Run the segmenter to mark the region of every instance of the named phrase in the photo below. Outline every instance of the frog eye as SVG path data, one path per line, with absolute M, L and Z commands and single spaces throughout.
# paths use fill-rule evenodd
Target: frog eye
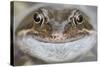
M 43 20 L 43 15 L 38 13 L 35 13 L 33 16 L 34 22 L 38 24 L 42 24 Z
M 82 23 L 83 19 L 83 16 L 81 15 L 77 15 L 79 16 L 75 16 L 77 17 L 75 18 L 77 23 Z

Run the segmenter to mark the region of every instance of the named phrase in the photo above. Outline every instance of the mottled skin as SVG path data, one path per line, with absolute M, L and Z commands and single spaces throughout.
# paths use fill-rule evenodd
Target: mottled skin
M 90 25 L 89 17 L 84 13 L 80 10 L 76 8 L 70 9 L 72 8 L 62 9 L 64 10 L 59 10 L 48 7 L 42 7 L 40 8 L 35 11 L 34 11 L 28 15 L 25 19 L 27 18 L 28 19 L 29 17 L 29 20 L 25 20 L 21 22 L 24 22 L 20 24 L 18 28 L 17 26 L 16 33 L 16 35 L 19 36 L 24 35 L 22 34 L 27 35 L 32 35 L 33 37 L 34 38 L 35 38 L 40 41 L 47 42 L 57 43 L 68 42 L 77 40 L 89 34 L 89 30 L 93 30 L 93 28 L 91 24 Z

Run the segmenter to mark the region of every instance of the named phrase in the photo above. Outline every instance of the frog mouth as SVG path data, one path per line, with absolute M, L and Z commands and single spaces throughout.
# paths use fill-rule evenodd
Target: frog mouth
M 92 30 L 86 30 L 82 32 L 79 32 L 75 34 L 70 35 L 70 34 L 56 33 L 51 34 L 51 36 L 43 37 L 42 37 L 38 35 L 37 36 L 33 34 L 35 33 L 26 35 L 27 36 L 31 36 L 32 38 L 37 40 L 38 41 L 46 43 L 66 43 L 76 41 L 81 39 L 87 36 L 89 36 L 93 33 L 95 32 Z
M 35 36 L 33 35 L 32 37 L 37 40 L 41 42 L 50 43 L 63 43 L 75 41 L 80 39 L 86 36 L 84 35 L 86 34 L 79 34 L 74 37 L 70 37 L 67 35 L 60 33 L 62 34 L 58 33 L 54 33 L 56 34 L 52 34 L 52 36 L 48 37 L 46 37 L 42 38 L 44 37 Z
M 78 32 L 71 34 L 55 33 L 53 33 L 49 36 L 44 37 L 41 35 L 37 35 L 29 30 L 30 31 L 24 31 L 26 32 L 22 31 L 20 35 L 20 36 L 17 37 L 21 38 L 29 36 L 36 40 L 40 42 L 49 43 L 66 43 L 76 41 L 81 39 L 85 37 L 86 36 L 88 36 L 95 31 L 91 30 L 86 30 L 79 32 Z

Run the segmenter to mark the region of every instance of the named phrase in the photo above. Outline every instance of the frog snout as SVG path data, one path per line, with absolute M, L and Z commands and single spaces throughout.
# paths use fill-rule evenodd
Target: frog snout
M 52 33 L 52 35 L 51 35 L 54 40 L 60 40 L 64 38 L 62 33 L 59 33 L 55 32 L 57 33 Z

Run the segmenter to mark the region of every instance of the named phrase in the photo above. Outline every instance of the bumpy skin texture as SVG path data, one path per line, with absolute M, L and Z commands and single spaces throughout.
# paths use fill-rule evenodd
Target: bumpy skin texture
M 26 55 L 29 56 L 28 59 L 26 58 L 28 57 L 24 57 L 25 59 L 24 60 L 30 60 L 31 64 L 51 63 L 64 62 L 70 62 L 74 59 L 80 55 L 84 54 L 86 52 L 92 48 L 93 44 L 95 44 L 96 36 L 95 38 L 96 34 L 95 31 L 92 25 L 91 24 L 90 17 L 81 10 L 77 8 L 69 7 L 71 8 L 66 7 L 65 9 L 65 7 L 61 9 L 61 8 L 58 9 L 52 6 L 43 6 L 31 11 L 20 23 L 17 27 L 15 31 L 16 43 L 16 44 L 21 51 Z M 33 57 L 37 58 L 39 59 L 34 59 L 40 61 L 39 63 L 35 62 Z M 30 59 L 29 57 L 31 57 L 31 61 Z M 23 58 L 22 59 L 20 60 L 23 60 Z
M 23 30 L 26 36 L 27 35 L 31 35 L 38 40 L 46 42 L 60 43 L 61 41 L 61 43 L 64 42 L 74 41 L 81 38 L 86 35 L 89 34 L 89 30 L 93 30 L 93 28 L 91 24 L 90 25 L 89 17 L 81 11 L 79 9 L 75 8 L 72 9 L 68 8 L 60 10 L 55 9 L 48 7 L 42 7 L 38 8 L 35 12 L 34 10 L 31 14 L 31 21 L 27 22 L 26 25 L 22 26 L 21 25 L 23 24 L 20 24 L 16 31 L 18 32 L 16 32 L 18 36 L 23 35 Z M 26 29 L 26 33 L 25 31 Z

